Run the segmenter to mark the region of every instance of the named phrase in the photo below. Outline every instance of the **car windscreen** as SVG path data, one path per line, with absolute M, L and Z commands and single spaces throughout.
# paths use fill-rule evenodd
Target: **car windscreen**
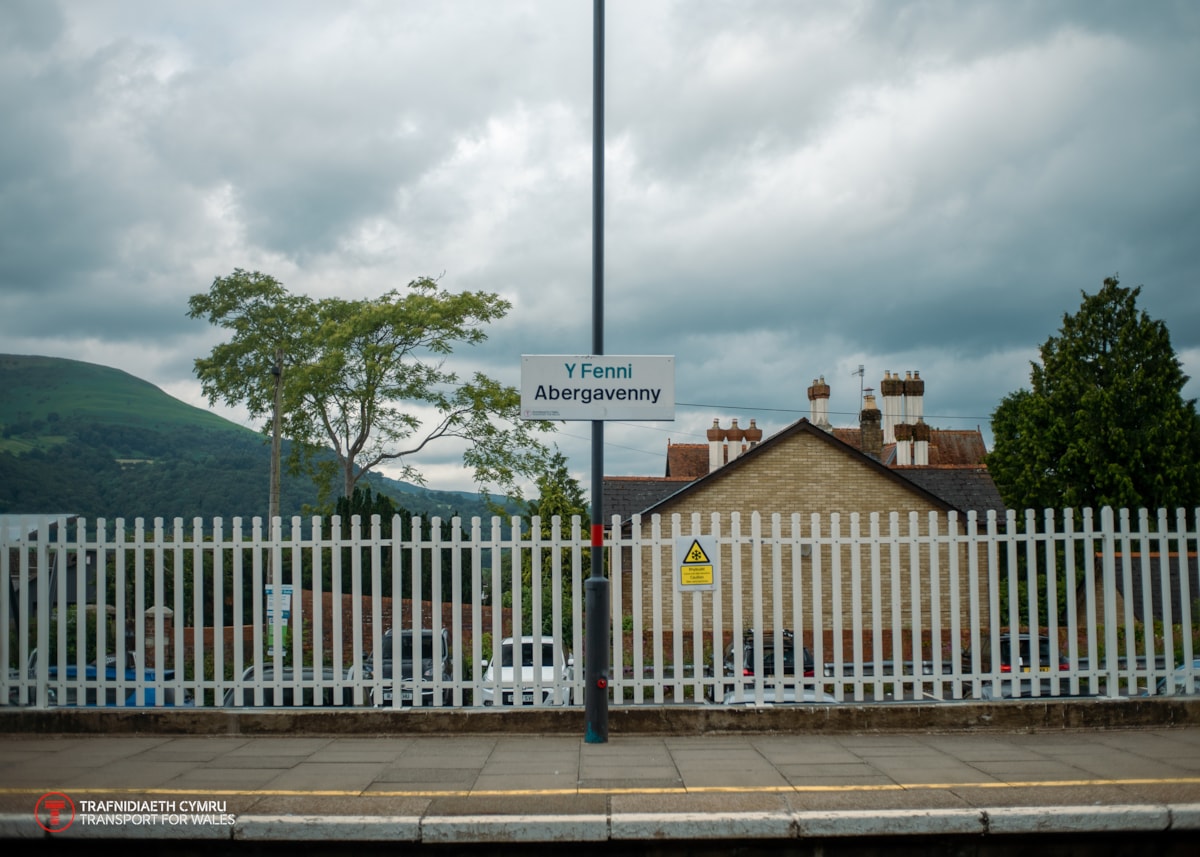
M 1011 659 L 1011 642 L 1007 639 L 1000 639 L 1000 652 L 1001 664 L 1005 666 L 1020 666 L 1027 667 L 1031 665 L 1032 661 L 1030 639 L 1023 637 L 1019 640 L 1018 651 L 1020 659 L 1015 665 Z M 1049 638 L 1043 637 L 1038 640 L 1038 650 L 1039 666 L 1047 666 L 1051 664 L 1051 647 Z M 1064 658 L 1060 652 L 1060 663 Z
M 788 645 L 783 648 L 782 670 L 784 674 L 791 674 L 795 672 L 796 664 L 796 655 L 794 646 Z M 764 671 L 770 673 L 775 671 L 775 649 L 771 647 L 766 649 L 763 654 L 763 663 Z M 755 654 L 753 646 L 747 646 L 744 651 L 744 667 L 753 670 Z M 805 669 L 810 669 L 812 665 L 811 655 L 804 648 L 804 663 Z M 727 657 L 727 663 L 731 664 L 733 659 Z
M 413 639 L 411 634 L 403 634 L 400 638 L 400 660 L 410 662 L 413 658 Z M 423 660 L 428 660 L 434 657 L 434 647 L 432 634 L 423 634 L 421 641 L 421 655 Z M 383 638 L 383 659 L 386 661 L 395 659 L 394 653 L 395 635 Z
M 783 669 L 784 673 L 793 673 L 795 670 L 795 656 L 793 648 L 785 648 L 783 652 Z M 775 650 L 769 650 L 764 653 L 764 670 L 768 672 L 773 672 L 775 668 Z
M 521 645 L 522 666 L 535 666 L 535 643 L 527 642 Z M 542 647 L 540 666 L 553 666 L 555 662 L 553 643 L 544 643 Z M 510 667 L 514 666 L 513 655 L 513 645 L 506 644 L 502 647 L 501 660 L 502 667 Z

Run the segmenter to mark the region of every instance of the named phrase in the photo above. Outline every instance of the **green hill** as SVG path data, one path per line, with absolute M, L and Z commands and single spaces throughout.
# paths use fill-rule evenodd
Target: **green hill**
M 215 518 L 266 516 L 270 465 L 269 445 L 260 433 L 175 399 L 153 385 L 119 370 L 73 360 L 0 354 L 0 513 L 71 513 L 90 518 Z M 396 504 L 423 517 L 490 514 L 476 493 L 437 491 L 371 474 L 369 487 L 392 498 Z M 317 490 L 309 478 L 286 475 L 282 478 L 280 510 L 283 517 L 306 514 L 305 507 L 317 505 Z

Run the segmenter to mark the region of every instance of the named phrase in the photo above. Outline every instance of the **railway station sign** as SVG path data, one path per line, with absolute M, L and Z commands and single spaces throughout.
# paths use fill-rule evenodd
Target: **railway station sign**
M 675 407 L 674 374 L 674 357 L 662 355 L 523 355 L 521 377 L 521 415 L 523 419 L 582 421 L 628 420 L 635 421 L 674 420 Z

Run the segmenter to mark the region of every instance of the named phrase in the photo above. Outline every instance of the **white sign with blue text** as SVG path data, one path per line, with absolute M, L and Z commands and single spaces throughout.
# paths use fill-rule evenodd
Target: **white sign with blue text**
M 618 356 L 523 355 L 521 379 L 521 417 L 527 419 L 594 421 L 599 420 L 673 420 L 675 408 L 674 377 L 674 357 L 658 355 Z

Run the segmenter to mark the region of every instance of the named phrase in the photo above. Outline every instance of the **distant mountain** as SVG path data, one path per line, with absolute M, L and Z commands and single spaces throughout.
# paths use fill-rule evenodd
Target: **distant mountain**
M 179 401 L 153 385 L 120 370 L 72 360 L 34 356 L 0 355 L 0 513 L 69 513 L 94 518 L 200 518 L 266 517 L 269 492 L 270 447 L 263 435 L 203 409 Z M 387 495 L 399 506 L 423 517 L 491 515 L 477 493 L 435 490 L 371 474 L 367 477 L 372 491 Z M 285 467 L 281 488 L 281 516 L 305 515 L 304 506 L 316 506 L 318 492 L 310 479 L 288 476 Z

